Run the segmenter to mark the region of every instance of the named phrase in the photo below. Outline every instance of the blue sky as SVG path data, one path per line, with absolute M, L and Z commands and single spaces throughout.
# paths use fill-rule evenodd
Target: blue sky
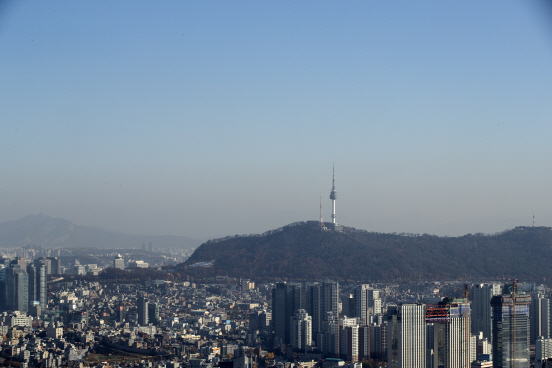
M 132 233 L 169 234 L 205 237 L 262 232 L 291 222 L 318 219 L 319 195 L 323 194 L 324 218 L 330 220 L 331 165 L 336 165 L 337 219 L 344 225 L 376 231 L 457 235 L 472 232 L 496 232 L 518 225 L 530 225 L 533 211 L 538 225 L 552 226 L 550 158 L 552 154 L 552 14 L 544 1 L 371 1 L 218 1 L 46 1 L 4 1 L 0 3 L 0 222 L 36 213 L 65 218 L 77 224 L 98 226 Z

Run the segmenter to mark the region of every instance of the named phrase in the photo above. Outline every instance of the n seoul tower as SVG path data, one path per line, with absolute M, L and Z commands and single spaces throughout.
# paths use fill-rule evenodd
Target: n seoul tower
M 332 220 L 332 224 L 334 227 L 335 229 L 336 222 L 335 203 L 336 198 L 337 200 L 337 196 L 335 188 L 335 169 L 333 166 L 333 172 L 332 189 L 330 194 L 330 198 L 332 201 L 332 214 L 331 216 Z

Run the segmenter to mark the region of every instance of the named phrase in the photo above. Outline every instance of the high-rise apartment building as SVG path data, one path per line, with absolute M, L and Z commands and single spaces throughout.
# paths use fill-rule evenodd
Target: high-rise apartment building
M 423 304 L 417 304 L 406 303 L 396 306 L 389 306 L 388 311 L 388 368 L 418 368 L 426 366 L 426 329 L 425 316 L 426 306 Z
M 366 303 L 369 315 L 371 316 L 378 315 L 382 313 L 382 308 L 380 295 L 380 291 L 376 289 L 371 288 L 367 288 L 366 293 L 367 303 Z
M 354 313 L 350 316 L 354 317 L 359 318 L 361 325 L 368 325 L 367 316 L 367 306 L 366 291 L 369 286 L 365 284 L 362 285 L 360 285 L 354 289 L 353 297 L 354 301 L 353 300 L 354 306 Z
M 303 309 L 298 309 L 292 317 L 290 321 L 290 343 L 293 348 L 302 349 L 312 345 L 312 317 Z
M 290 344 L 290 321 L 296 310 L 301 309 L 305 309 L 308 314 L 312 319 L 312 336 L 316 341 L 321 330 L 323 322 L 328 320 L 328 312 L 338 316 L 339 288 L 338 282 L 326 281 L 324 282 L 304 285 L 292 283 L 277 283 L 272 292 L 272 315 L 273 327 L 275 334 L 275 342 Z
M 371 326 L 359 326 L 358 331 L 358 360 L 361 361 L 364 359 L 369 360 L 371 356 Z
M 340 320 L 340 328 L 339 332 L 340 348 L 339 354 L 341 358 L 347 361 L 356 362 L 359 360 L 359 330 L 358 319 L 354 318 L 344 318 Z
M 530 325 L 530 320 L 529 311 L 531 302 L 531 298 L 528 294 L 522 293 L 516 293 L 516 284 L 511 285 L 506 285 L 503 290 L 503 294 L 495 296 L 491 299 L 492 315 L 493 315 L 492 322 L 493 335 L 492 342 L 493 367 L 508 368 L 514 368 L 529 367 L 530 361 L 529 355 Z
M 305 289 L 303 285 L 292 283 L 277 283 L 275 287 L 272 291 L 272 312 L 273 326 L 275 334 L 275 340 L 280 343 L 289 344 L 290 342 L 290 321 L 296 310 L 301 309 L 305 309 L 306 302 Z
M 544 338 L 541 336 L 537 338 L 535 345 L 535 368 L 539 368 L 545 366 L 547 360 L 552 358 L 552 339 L 548 338 Z

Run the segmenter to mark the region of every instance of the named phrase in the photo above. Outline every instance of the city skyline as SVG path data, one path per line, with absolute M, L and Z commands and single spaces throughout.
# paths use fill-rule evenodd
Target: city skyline
M 0 142 L 0 167 L 4 178 L 0 196 L 0 223 L 40 213 L 79 224 L 134 234 L 181 235 L 202 239 L 238 234 L 261 233 L 296 221 L 319 220 L 319 195 L 323 196 L 323 219 L 331 220 L 331 167 L 335 164 L 335 178 L 339 199 L 337 218 L 339 224 L 378 232 L 407 232 L 454 236 L 480 232 L 492 233 L 519 226 L 531 226 L 534 212 L 537 226 L 552 226 L 551 174 L 546 170 L 552 151 L 550 144 L 552 108 L 548 102 L 552 93 L 550 7 L 544 2 L 519 3 L 422 1 L 411 5 L 397 2 L 212 3 L 148 2 L 32 3 L 9 1 L 0 4 L 0 83 L 0 104 L 3 133 Z

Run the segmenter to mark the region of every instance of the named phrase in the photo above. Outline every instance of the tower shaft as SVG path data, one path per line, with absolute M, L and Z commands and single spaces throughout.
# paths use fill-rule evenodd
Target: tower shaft
M 330 198 L 332 201 L 332 214 L 331 216 L 332 220 L 332 224 L 336 224 L 336 219 L 335 202 L 337 198 L 337 194 L 335 188 L 335 170 L 333 167 L 333 172 L 332 189 L 330 194 Z

